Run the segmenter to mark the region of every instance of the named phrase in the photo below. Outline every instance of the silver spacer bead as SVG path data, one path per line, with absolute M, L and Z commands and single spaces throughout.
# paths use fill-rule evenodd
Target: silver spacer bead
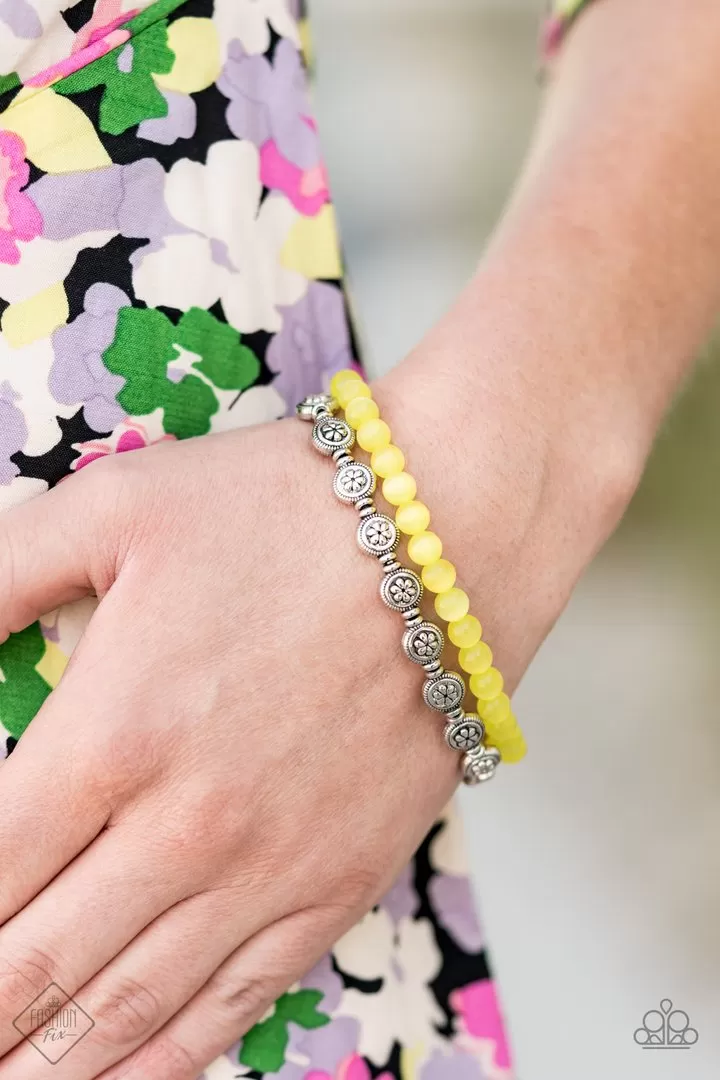
M 446 714 L 448 721 L 458 721 L 464 718 L 465 713 L 462 707 L 458 707 Z
M 384 563 L 385 574 L 380 586 L 380 594 L 383 601 L 387 606 L 396 611 L 403 612 L 407 610 L 416 609 L 423 594 L 423 585 L 417 574 L 399 565 L 393 558 L 393 563 Z M 387 557 L 383 556 L 379 558 L 381 562 Z
M 408 609 L 403 612 L 403 617 L 409 624 L 411 623 L 420 616 L 420 609 L 417 607 L 413 607 Z
M 444 733 L 447 744 L 452 749 L 461 753 L 470 751 L 481 745 L 486 730 L 481 720 L 475 714 L 468 714 L 461 719 L 453 721 L 447 724 Z
M 354 462 L 353 456 L 349 453 L 347 449 L 341 449 L 333 451 L 332 456 L 339 470 L 346 467 Z
M 423 665 L 423 667 L 428 676 L 432 678 L 438 677 L 444 673 L 445 669 L 438 659 L 429 663 Z M 462 714 L 462 710 L 455 710 L 458 711 Z
M 333 456 L 338 451 L 348 451 L 355 443 L 355 433 L 345 420 L 334 416 L 326 416 L 320 418 L 314 425 L 312 432 L 312 440 L 315 447 L 326 456 Z
M 390 552 L 378 557 L 378 561 L 383 568 L 384 572 L 388 573 L 392 570 L 399 568 L 400 564 L 396 560 L 394 552 Z
M 476 786 L 493 778 L 501 759 L 499 751 L 493 747 L 487 748 L 481 745 L 466 754 L 463 760 L 463 782 L 469 786 Z
M 423 697 L 427 705 L 436 711 L 443 713 L 449 713 L 460 705 L 465 695 L 466 690 L 464 681 L 459 674 L 452 672 L 444 672 L 443 674 L 427 680 L 423 687 Z
M 306 421 L 315 422 L 323 415 L 329 415 L 337 411 L 339 404 L 330 394 L 316 394 L 307 396 L 296 407 L 296 413 L 299 418 Z
M 372 500 L 363 500 L 363 504 L 357 507 L 361 519 L 365 519 L 369 517 L 374 516 L 377 512 L 375 505 Z
M 399 543 L 399 532 L 394 521 L 384 514 L 374 513 L 367 516 L 362 520 L 357 533 L 358 544 L 366 553 L 379 557 L 387 553 L 394 552 Z
M 416 625 L 408 628 L 403 636 L 402 647 L 407 657 L 413 662 L 422 666 L 427 663 L 437 661 L 441 654 L 444 646 L 444 637 L 440 628 L 433 624 L 419 619 Z

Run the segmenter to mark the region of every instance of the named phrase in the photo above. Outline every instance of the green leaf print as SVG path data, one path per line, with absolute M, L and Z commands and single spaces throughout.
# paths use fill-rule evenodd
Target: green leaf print
M 238 333 L 230 326 L 217 320 L 211 313 L 203 309 L 193 308 L 183 315 L 178 325 L 178 344 L 189 351 L 200 355 L 204 358 L 192 366 L 207 377 L 214 385 L 223 390 L 234 390 L 252 385 L 259 375 L 260 365 L 257 357 L 251 349 L 238 343 Z
M 104 85 L 105 89 L 100 106 L 100 130 L 113 135 L 119 135 L 147 119 L 162 118 L 168 115 L 168 103 L 156 85 L 152 75 L 170 73 L 176 56 L 168 44 L 168 20 L 162 20 L 150 26 L 125 45 L 113 50 L 55 84 L 54 90 L 61 94 L 72 95 Z M 122 56 L 127 59 L 127 71 L 120 66 Z
M 239 1062 L 261 1073 L 277 1073 L 283 1067 L 290 1037 L 289 1024 L 294 1023 L 308 1031 L 327 1025 L 331 1017 L 318 1011 L 317 1007 L 323 996 L 322 991 L 310 990 L 301 990 L 283 995 L 276 1003 L 273 1015 L 257 1024 L 244 1036 L 239 1055 Z
M 35 623 L 26 629 L 9 637 L 0 647 L 0 669 L 2 676 L 0 683 L 0 722 L 10 735 L 19 739 L 51 692 L 51 688 L 36 670 L 36 665 L 44 658 L 46 646 L 39 623 Z
M 191 309 L 182 316 L 176 327 L 161 310 L 126 307 L 119 310 L 115 339 L 103 355 L 104 362 L 109 371 L 125 378 L 126 384 L 117 396 L 118 404 L 132 416 L 140 417 L 160 408 L 164 410 L 164 430 L 180 439 L 209 433 L 212 416 L 220 409 L 214 389 L 242 391 L 253 384 L 260 372 L 260 362 L 251 349 L 241 344 L 239 333 L 203 309 Z M 179 357 L 181 348 L 198 356 L 189 365 L 200 374 L 184 373 L 177 382 L 168 377 L 168 366 Z
M 17 73 L 14 72 L 6 75 L 0 75 L 0 95 L 21 86 L 21 81 Z

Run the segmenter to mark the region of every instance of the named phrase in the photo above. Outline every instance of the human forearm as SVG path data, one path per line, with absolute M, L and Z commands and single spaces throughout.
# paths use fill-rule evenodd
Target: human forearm
M 570 37 L 554 76 L 531 155 L 510 205 L 477 272 L 454 307 L 405 362 L 377 385 L 399 436 L 410 449 L 409 464 L 435 493 L 435 517 L 464 567 L 465 581 L 477 591 L 506 663 L 522 670 L 531 648 L 559 612 L 575 580 L 616 523 L 634 489 L 665 407 L 711 326 L 720 286 L 720 141 L 713 130 L 714 58 L 720 50 L 720 9 L 705 3 L 659 12 L 646 0 L 606 0 L 586 15 Z

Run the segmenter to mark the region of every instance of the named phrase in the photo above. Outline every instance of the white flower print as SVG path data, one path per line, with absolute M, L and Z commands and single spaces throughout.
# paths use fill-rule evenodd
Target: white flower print
M 213 144 L 205 165 L 184 158 L 171 168 L 166 180 L 165 197 L 170 214 L 191 232 L 166 237 L 161 248 L 144 255 L 138 252 L 133 279 L 137 296 L 151 306 L 168 306 L 186 310 L 192 306 L 210 307 L 220 299 L 228 322 L 241 332 L 280 331 L 283 322 L 278 307 L 295 305 L 307 289 L 307 278 L 281 265 L 280 253 L 293 223 L 300 217 L 287 198 L 276 193 L 267 197 L 260 206 L 261 193 L 258 150 L 250 143 L 230 140 Z
M 232 40 L 239 40 L 247 54 L 264 54 L 270 43 L 270 26 L 281 37 L 289 38 L 295 45 L 299 46 L 299 37 L 296 23 L 289 10 L 287 0 L 215 0 L 214 16 L 221 41 L 227 46 Z
M 442 959 L 430 922 L 424 919 L 401 918 L 396 927 L 387 911 L 380 909 L 370 913 L 337 944 L 334 953 L 340 968 L 348 974 L 365 981 L 383 979 L 379 992 L 369 994 L 353 989 L 345 989 L 335 1015 L 348 1015 L 358 1020 L 360 1026 L 358 1052 L 379 1066 L 386 1062 L 395 1042 L 412 1047 L 422 1046 L 426 1053 L 442 1042 L 435 1027 L 443 1025 L 445 1017 L 429 986 L 440 971 Z

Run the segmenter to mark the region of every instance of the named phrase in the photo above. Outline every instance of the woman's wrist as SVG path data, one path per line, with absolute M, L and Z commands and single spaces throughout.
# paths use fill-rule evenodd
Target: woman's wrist
M 637 483 L 650 439 L 632 405 L 623 408 L 622 389 L 615 378 L 597 389 L 597 372 L 588 380 L 594 391 L 586 394 L 574 345 L 560 324 L 551 343 L 549 316 L 541 325 L 532 311 L 525 313 L 503 281 L 481 271 L 451 310 L 402 364 L 374 384 L 374 393 L 398 443 L 407 451 L 408 468 L 421 482 L 437 529 L 445 539 L 449 557 L 456 563 L 512 682 L 524 669 L 536 645 L 563 608 L 579 575 L 615 526 Z

